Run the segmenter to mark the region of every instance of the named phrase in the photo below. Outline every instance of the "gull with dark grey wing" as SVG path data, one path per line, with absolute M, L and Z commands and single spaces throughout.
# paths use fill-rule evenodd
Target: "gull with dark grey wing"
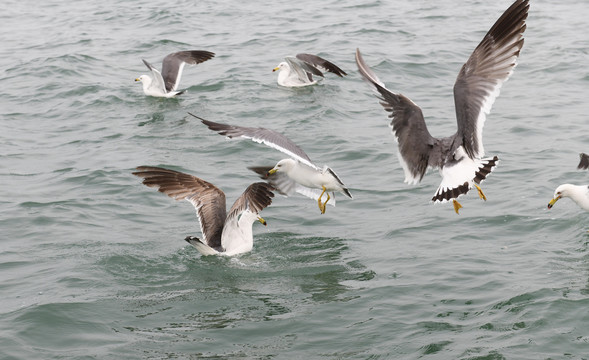
M 137 82 L 141 82 L 143 86 L 143 90 L 146 95 L 157 97 L 173 97 L 182 94 L 185 90 L 178 91 L 178 88 L 185 64 L 193 65 L 198 64 L 213 58 L 215 54 L 209 51 L 197 50 L 192 50 L 188 51 L 182 51 L 169 54 L 163 60 L 161 74 L 155 67 L 145 60 L 142 59 L 143 62 L 151 72 L 152 76 L 146 75 L 142 75 L 134 80 Z
M 340 77 L 347 75 L 344 71 L 334 64 L 316 55 L 303 53 L 299 53 L 294 57 L 290 56 L 285 58 L 285 61 L 280 63 L 272 72 L 279 71 L 277 82 L 279 85 L 287 87 L 301 87 L 316 84 L 318 80 L 312 76 L 323 78 L 324 74 L 320 69 L 333 73 Z
M 253 247 L 252 225 L 256 220 L 266 225 L 265 220 L 259 216 L 259 212 L 271 204 L 274 195 L 272 186 L 264 182 L 252 183 L 235 202 L 227 214 L 226 209 L 226 201 L 224 192 L 212 184 L 195 176 L 173 170 L 158 167 L 146 166 L 141 166 L 132 174 L 144 179 L 143 184 L 149 187 L 155 187 L 161 192 L 176 200 L 187 200 L 195 207 L 202 233 L 203 240 L 193 236 L 189 236 L 184 239 L 191 244 L 203 255 L 225 255 L 230 256 L 251 251 Z
M 403 94 L 393 92 L 386 87 L 365 62 L 359 50 L 356 53 L 356 61 L 361 75 L 372 86 L 385 110 L 390 113 L 392 131 L 397 139 L 399 151 L 398 156 L 405 174 L 405 182 L 413 184 L 420 182 L 428 168 L 438 168 L 443 179 L 431 201 L 436 202 L 444 202 L 452 200 L 456 214 L 462 206 L 456 199 L 465 194 L 474 186 L 482 199 L 487 200 L 479 185 L 488 176 L 498 163 L 498 157 L 485 158 L 482 140 L 482 131 L 485 120 L 503 84 L 512 73 L 524 42 L 523 38 L 529 6 L 528 0 L 516 0 L 503 14 L 487 33 L 460 70 L 454 86 L 454 95 L 457 125 L 457 132 L 449 137 L 439 138 L 433 137 L 428 130 L 420 107 Z
M 267 145 L 292 157 L 280 160 L 274 167 L 249 167 L 271 184 L 282 194 L 287 196 L 296 192 L 313 199 L 317 200 L 319 208 L 322 214 L 326 212 L 326 204 L 333 199 L 329 204 L 335 206 L 335 190 L 351 198 L 351 193 L 332 169 L 327 166 L 319 167 L 313 163 L 304 151 L 287 137 L 271 129 L 237 126 L 217 123 L 203 119 L 193 114 L 189 114 L 199 119 L 212 130 L 231 139 L 236 138 L 243 138 Z M 325 193 L 327 199 L 322 203 L 322 198 Z

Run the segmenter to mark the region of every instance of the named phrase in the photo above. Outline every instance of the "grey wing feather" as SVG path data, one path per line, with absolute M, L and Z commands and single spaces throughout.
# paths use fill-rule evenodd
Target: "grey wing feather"
M 203 119 L 193 114 L 189 113 L 190 115 L 199 119 L 210 129 L 217 132 L 221 135 L 227 136 L 228 138 L 241 137 L 263 144 L 278 150 L 307 165 L 313 168 L 318 169 L 317 165 L 314 165 L 306 153 L 297 145 L 285 136 L 275 131 L 269 129 L 237 126 L 218 123 Z
M 589 155 L 588 155 L 584 153 L 580 153 L 580 161 L 578 167 L 578 169 L 588 169 L 589 167 Z
M 164 92 L 165 92 L 166 87 L 165 86 L 164 80 L 160 71 L 156 69 L 153 65 L 146 61 L 147 60 L 142 59 L 143 62 L 150 71 L 151 71 L 152 75 L 153 81 L 155 81 L 155 86 Z
M 391 112 L 389 116 L 392 120 L 390 124 L 398 142 L 399 150 L 405 173 L 406 181 L 412 183 L 417 183 L 422 179 L 429 165 L 430 153 L 436 141 L 436 139 L 429 134 L 421 109 L 408 98 L 401 94 L 397 94 L 388 90 L 364 61 L 358 49 L 356 52 L 356 61 L 360 72 L 364 79 L 373 86 L 378 95 L 381 104 L 387 112 Z
M 304 53 L 296 54 L 296 58 L 304 62 L 312 65 L 312 67 L 319 67 L 340 77 L 347 75 L 343 70 L 331 62 L 327 60 L 316 55 Z
M 170 54 L 165 57 L 162 64 L 162 76 L 165 83 L 165 87 L 168 92 L 176 90 L 179 84 L 183 68 L 185 64 L 193 65 L 201 63 L 214 57 L 216 55 L 212 52 L 201 50 L 190 50 L 188 51 L 183 51 Z
M 486 117 L 500 91 L 501 86 L 511 75 L 517 63 L 517 59 L 524 42 L 523 35 L 526 28 L 525 21 L 528 15 L 529 4 L 527 0 L 517 0 L 503 14 L 496 22 L 475 49 L 460 71 L 454 87 L 454 94 L 458 128 L 457 135 L 462 141 L 463 147 L 470 158 L 480 158 L 485 154 L 482 142 L 482 131 Z
M 310 64 L 307 63 L 294 57 L 285 57 L 285 61 L 289 64 L 291 71 L 295 73 L 301 82 L 312 82 L 313 80 L 312 74 L 320 77 L 324 77 L 323 73 L 318 69 Z
M 150 187 L 155 187 L 161 192 L 176 200 L 186 200 L 192 203 L 196 210 L 204 240 L 206 244 L 213 248 L 219 248 L 221 245 L 221 236 L 226 217 L 226 205 L 225 194 L 218 188 L 212 184 L 195 176 L 172 170 L 163 168 L 147 166 L 139 166 L 133 175 L 143 178 L 143 184 Z
M 242 212 L 246 210 L 256 214 L 260 212 L 271 204 L 274 193 L 272 192 L 274 189 L 272 185 L 264 182 L 258 182 L 250 185 L 235 202 L 231 208 L 227 216 L 228 222 L 230 218 L 237 216 Z
M 269 175 L 268 173 L 274 166 L 257 166 L 255 167 L 249 167 L 247 168 L 257 173 L 260 177 L 262 179 L 268 182 L 277 191 L 282 195 L 288 196 L 293 195 L 296 191 L 297 187 L 297 183 L 291 179 L 287 175 L 282 172 L 277 172 L 273 174 Z

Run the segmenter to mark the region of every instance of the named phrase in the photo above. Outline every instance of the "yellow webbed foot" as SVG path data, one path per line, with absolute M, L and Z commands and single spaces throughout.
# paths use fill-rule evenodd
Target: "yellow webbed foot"
M 457 214 L 459 214 L 459 209 L 463 207 L 462 206 L 459 202 L 454 199 L 453 198 L 453 203 L 454 209 Z
M 329 195 L 328 193 L 328 197 L 325 203 L 323 203 L 322 204 L 321 199 L 323 195 L 326 191 L 325 185 L 324 187 L 323 185 L 323 190 L 318 199 L 318 203 L 321 214 L 324 214 L 325 212 L 325 208 L 326 204 L 329 199 Z
M 487 199 L 481 188 L 476 184 L 473 185 L 476 187 L 480 198 L 486 201 Z

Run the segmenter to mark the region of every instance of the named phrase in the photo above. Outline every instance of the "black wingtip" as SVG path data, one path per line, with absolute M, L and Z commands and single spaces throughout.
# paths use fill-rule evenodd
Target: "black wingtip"
M 468 182 L 461 185 L 451 189 L 447 189 L 441 192 L 436 194 L 432 199 L 433 202 L 443 202 L 444 200 L 449 201 L 452 199 L 456 199 L 461 195 L 467 194 L 470 189 Z
M 580 156 L 580 160 L 579 164 L 577 168 L 580 169 L 588 169 L 589 167 L 589 155 L 588 155 L 584 153 L 580 153 L 579 156 Z
M 495 156 L 491 159 L 484 159 L 483 166 L 478 169 L 475 174 L 475 178 L 473 179 L 476 184 L 480 184 L 483 180 L 485 180 L 488 175 L 489 174 L 494 170 L 497 165 L 499 161 L 498 157 L 496 156 Z

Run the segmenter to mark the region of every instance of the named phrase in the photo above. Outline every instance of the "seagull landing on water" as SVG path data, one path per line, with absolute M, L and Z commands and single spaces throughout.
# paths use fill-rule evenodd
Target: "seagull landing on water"
M 226 211 L 226 202 L 224 192 L 212 184 L 194 176 L 180 172 L 163 168 L 147 166 L 141 166 L 132 174 L 144 179 L 143 184 L 150 187 L 155 187 L 161 192 L 177 200 L 188 200 L 195 208 L 203 236 L 202 240 L 192 236 L 184 238 L 203 255 L 225 255 L 230 256 L 251 251 L 253 247 L 252 225 L 256 220 L 265 225 L 265 220 L 259 216 L 259 212 L 271 204 L 274 195 L 272 186 L 264 182 L 252 183 L 235 202 L 227 214 Z
M 335 190 L 351 198 L 351 194 L 347 188 L 332 169 L 327 166 L 319 167 L 313 163 L 305 152 L 297 145 L 285 136 L 271 129 L 246 127 L 222 124 L 206 120 L 190 113 L 189 114 L 199 119 L 212 130 L 231 139 L 235 137 L 240 137 L 264 144 L 290 156 L 292 158 L 280 160 L 274 167 L 248 167 L 267 181 L 280 193 L 287 196 L 296 192 L 313 199 L 317 200 L 320 211 L 323 215 L 326 210 L 326 203 L 335 206 Z M 327 195 L 326 200 L 322 202 L 323 194 Z
M 183 94 L 185 90 L 177 91 L 181 78 L 183 69 L 186 64 L 193 65 L 201 63 L 215 57 L 214 53 L 208 51 L 198 50 L 191 50 L 172 53 L 166 56 L 163 61 L 161 73 L 147 61 L 142 59 L 144 63 L 151 72 L 152 76 L 146 75 L 142 75 L 134 80 L 137 82 L 141 82 L 143 86 L 143 90 L 146 95 L 157 97 L 164 97 L 168 98 Z
M 436 138 L 430 135 L 420 107 L 404 95 L 388 90 L 364 61 L 358 49 L 356 53 L 356 61 L 360 72 L 364 79 L 372 85 L 386 111 L 390 113 L 392 131 L 397 139 L 399 151 L 398 156 L 405 174 L 405 182 L 415 184 L 421 181 L 428 167 L 439 168 L 442 180 L 432 200 L 434 203 L 452 200 L 456 214 L 462 206 L 456 199 L 460 195 L 466 194 L 473 186 L 477 188 L 480 198 L 487 200 L 479 185 L 495 167 L 498 161 L 497 155 L 491 158 L 481 158 L 484 154 L 482 139 L 482 131 L 486 116 L 499 93 L 501 86 L 511 75 L 524 42 L 523 38 L 529 6 L 528 0 L 516 0 L 494 24 L 460 70 L 454 86 L 454 96 L 458 129 L 455 134 L 444 138 Z
M 323 78 L 324 76 L 320 68 L 326 71 L 331 72 L 340 77 L 347 75 L 344 71 L 334 64 L 316 55 L 302 53 L 295 56 L 297 57 L 286 57 L 284 62 L 281 62 L 272 72 L 279 71 L 277 82 L 279 85 L 287 87 L 301 87 L 316 84 L 318 80 L 313 77 L 313 75 Z
M 556 202 L 563 197 L 567 197 L 572 199 L 578 206 L 587 211 L 589 211 L 589 185 L 582 185 L 562 184 L 557 187 L 554 194 L 553 198 L 548 205 L 548 209 L 551 209 Z M 589 155 L 582 153 L 580 155 L 580 161 L 577 169 L 589 169 Z

